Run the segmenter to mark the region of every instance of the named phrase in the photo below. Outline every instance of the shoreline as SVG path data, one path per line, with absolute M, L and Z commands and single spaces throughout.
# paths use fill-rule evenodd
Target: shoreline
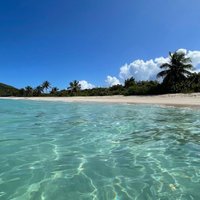
M 0 97 L 0 101 L 2 99 L 25 100 L 43 101 L 62 102 L 84 102 L 105 103 L 118 103 L 139 104 L 147 104 L 162 105 L 171 106 L 192 107 L 200 107 L 200 93 L 192 93 L 190 94 L 173 94 L 155 95 L 149 96 L 151 95 L 145 96 L 122 96 L 118 95 L 114 96 L 91 96 L 83 97 L 79 96 L 73 97 Z

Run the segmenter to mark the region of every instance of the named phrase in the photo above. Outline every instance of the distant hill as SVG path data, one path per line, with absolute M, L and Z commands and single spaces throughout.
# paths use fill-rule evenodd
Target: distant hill
M 1 83 L 0 84 L 0 96 L 17 96 L 19 92 L 20 91 L 16 88 L 9 85 L 8 85 Z

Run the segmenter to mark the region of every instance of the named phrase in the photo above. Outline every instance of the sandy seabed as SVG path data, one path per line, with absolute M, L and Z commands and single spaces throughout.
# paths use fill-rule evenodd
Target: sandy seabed
M 110 103 L 123 103 L 144 104 L 149 104 L 179 106 L 195 106 L 200 107 L 200 93 L 193 93 L 189 94 L 173 94 L 157 95 L 149 96 L 151 95 L 145 96 L 95 96 L 89 97 L 91 96 L 83 97 L 1 97 L 0 99 L 6 99 L 27 100 L 48 101 L 74 102 L 89 102 Z

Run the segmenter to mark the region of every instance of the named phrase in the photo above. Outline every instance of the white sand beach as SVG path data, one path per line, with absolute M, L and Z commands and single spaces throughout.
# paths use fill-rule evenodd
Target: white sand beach
M 159 105 L 180 106 L 195 106 L 200 107 L 200 93 L 192 93 L 190 94 L 167 94 L 163 95 L 145 96 L 107 96 L 79 97 L 1 97 L 0 99 L 6 99 L 27 100 L 48 101 L 52 101 L 71 102 L 89 102 L 110 103 L 123 103 L 144 104 L 155 104 Z

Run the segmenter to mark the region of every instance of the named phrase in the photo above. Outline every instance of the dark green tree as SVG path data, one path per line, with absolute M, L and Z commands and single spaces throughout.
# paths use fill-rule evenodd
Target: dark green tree
M 159 78 L 162 77 L 163 79 L 163 83 L 162 83 L 165 87 L 169 89 L 174 85 L 183 81 L 184 81 L 192 74 L 191 71 L 193 68 L 191 60 L 189 57 L 186 57 L 186 54 L 182 52 L 177 52 L 177 51 L 173 53 L 169 52 L 169 62 L 163 64 L 159 67 L 163 70 L 157 74 L 158 79 Z
M 77 93 L 79 90 L 80 92 L 81 86 L 79 83 L 79 81 L 75 80 L 74 81 L 69 83 L 69 85 L 68 90 L 69 90 L 73 93 Z
M 24 88 L 20 88 L 22 89 L 19 89 L 19 96 L 21 97 L 26 96 L 26 92 Z
M 28 96 L 33 96 L 33 88 L 31 86 L 27 86 L 26 88 L 25 86 L 25 95 Z
M 53 87 L 50 92 L 50 94 L 55 95 L 58 93 L 59 89 L 57 87 Z
M 132 77 L 127 79 L 126 79 L 124 83 L 124 87 L 127 88 L 128 88 L 135 85 L 136 83 L 134 78 Z
M 40 96 L 41 95 L 43 91 L 43 87 L 41 86 L 37 86 L 34 90 L 33 92 L 34 96 Z
M 47 91 L 51 86 L 50 82 L 46 81 L 45 81 L 43 82 L 41 87 L 42 87 L 44 91 L 45 88 L 47 94 Z

